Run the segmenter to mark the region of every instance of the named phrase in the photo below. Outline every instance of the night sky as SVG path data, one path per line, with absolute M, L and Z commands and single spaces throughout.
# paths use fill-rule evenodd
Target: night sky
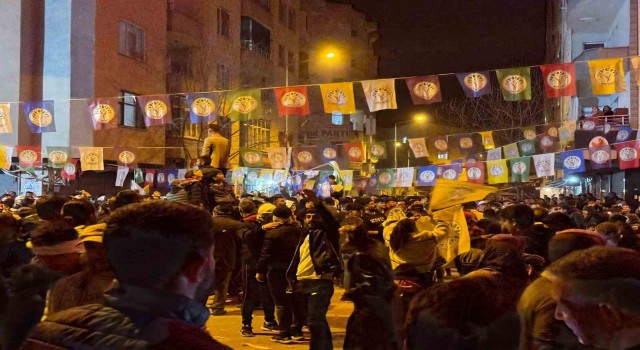
M 380 78 L 449 73 L 544 64 L 546 24 L 546 1 L 541 0 L 341 0 L 337 2 L 352 3 L 355 8 L 367 14 L 371 19 L 379 24 L 380 40 L 378 49 Z M 453 75 L 441 78 L 444 99 L 453 94 L 457 96 L 462 93 Z M 385 120 L 400 120 L 409 118 L 410 113 L 398 111 L 379 112 L 379 125 L 385 126 Z M 404 89 L 398 89 L 399 106 L 412 105 Z

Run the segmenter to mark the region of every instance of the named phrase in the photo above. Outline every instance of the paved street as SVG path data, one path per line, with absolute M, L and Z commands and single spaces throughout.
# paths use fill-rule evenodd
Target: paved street
M 207 323 L 207 327 L 217 340 L 235 349 L 308 349 L 309 345 L 308 342 L 304 343 L 287 345 L 271 342 L 270 337 L 275 333 L 261 331 L 260 327 L 264 321 L 261 309 L 254 313 L 253 327 L 257 337 L 249 338 L 245 338 L 240 335 L 241 323 L 241 311 L 238 304 L 228 304 L 226 308 L 229 314 L 222 316 L 211 316 Z M 352 303 L 341 301 L 339 300 L 344 290 L 336 288 L 327 316 L 333 336 L 334 344 L 334 348 L 338 349 L 342 348 L 347 320 L 352 311 Z M 309 337 L 308 331 L 304 336 Z

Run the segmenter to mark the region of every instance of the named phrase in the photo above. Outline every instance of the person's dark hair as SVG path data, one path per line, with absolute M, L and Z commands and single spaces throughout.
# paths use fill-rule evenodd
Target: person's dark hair
M 541 207 L 537 207 L 533 209 L 534 215 L 534 221 L 537 222 L 543 222 L 543 220 L 548 214 L 548 210 L 545 208 Z
M 564 280 L 597 280 L 620 279 L 628 278 L 635 279 L 640 279 L 640 254 L 633 250 L 624 248 L 599 246 L 584 250 L 573 252 L 567 255 L 550 265 L 546 271 L 552 275 Z
M 12 215 L 8 213 L 0 213 L 0 227 L 3 228 L 0 232 L 3 235 L 0 235 L 0 244 L 4 244 L 15 241 L 20 231 L 20 222 Z
M 600 244 L 598 238 L 592 235 L 581 232 L 573 232 L 569 231 L 564 233 L 553 236 L 548 243 L 548 257 L 551 262 L 553 262 L 572 252 L 586 249 Z
M 491 235 L 500 234 L 501 232 L 501 228 L 500 224 L 492 220 L 491 220 L 484 218 L 479 220 L 476 224 L 477 226 L 483 230 L 485 234 Z
M 521 204 L 517 204 L 508 207 L 501 211 L 500 215 L 504 219 L 516 221 L 515 222 L 517 225 L 526 227 L 530 226 L 534 224 L 534 214 L 533 209 L 526 205 Z
M 367 251 L 375 242 L 373 239 L 369 237 L 368 231 L 366 226 L 362 219 L 355 217 L 349 217 L 342 221 L 340 229 L 340 233 L 347 235 L 347 240 L 348 244 L 354 246 L 360 251 Z
M 363 206 L 357 203 L 350 203 L 345 206 L 345 210 L 350 211 L 360 211 L 364 209 Z
M 216 122 L 210 122 L 208 125 L 208 129 L 214 132 L 220 132 L 221 128 L 221 126 Z
M 396 226 L 394 227 L 390 236 L 390 247 L 395 251 L 402 249 L 409 241 L 413 233 L 417 232 L 417 229 L 415 221 L 410 219 L 404 219 L 397 222 Z
M 73 226 L 86 225 L 94 224 L 95 217 L 95 208 L 92 203 L 86 200 L 72 200 L 72 201 L 65 203 L 62 209 L 62 214 L 63 218 Z
M 194 177 L 195 175 L 193 170 L 190 170 L 185 173 L 185 179 L 190 179 Z
M 138 203 L 142 201 L 140 194 L 138 192 L 131 190 L 121 190 L 116 196 L 111 206 L 111 210 L 115 210 L 127 205 Z
M 618 222 L 622 223 L 626 223 L 627 219 L 623 214 L 613 214 L 609 219 L 610 222 L 614 223 Z
M 489 208 L 486 208 L 483 212 L 483 218 L 493 221 L 497 221 L 499 220 L 499 216 L 497 212 L 493 209 Z
M 276 201 L 280 199 L 284 199 L 286 198 L 282 195 L 275 195 L 270 197 L 268 198 L 270 199 L 268 199 L 270 203 L 275 204 Z
M 563 213 L 559 212 L 549 214 L 546 218 L 545 217 L 542 221 L 545 225 L 549 227 L 552 231 L 557 232 L 576 227 L 574 221 L 567 215 Z
M 211 163 L 211 158 L 206 156 L 199 156 L 197 159 L 201 161 L 202 161 L 203 165 L 206 166 L 210 165 Z
M 43 221 L 37 225 L 31 234 L 31 242 L 33 246 L 53 246 L 61 243 L 78 239 L 78 232 L 69 224 L 63 221 Z
M 328 175 L 328 178 L 332 180 L 336 180 L 336 177 L 333 175 Z
M 35 204 L 35 208 L 39 218 L 43 220 L 55 220 L 60 219 L 61 215 L 61 210 L 63 206 L 68 200 L 65 197 L 48 195 L 46 196 L 39 197 Z
M 172 282 L 182 269 L 193 262 L 206 257 L 213 243 L 211 216 L 206 210 L 193 206 L 166 201 L 151 201 L 151 202 L 132 204 L 116 211 L 104 220 L 107 225 L 104 236 L 104 244 L 109 261 L 118 280 L 122 283 L 147 287 L 163 287 Z
M 249 215 L 255 212 L 256 210 L 256 206 L 253 202 L 253 201 L 248 200 L 244 200 L 239 203 L 239 210 L 241 214 Z
M 585 223 L 585 227 L 590 228 L 588 227 L 593 227 L 605 222 L 607 222 L 609 218 L 607 214 L 600 212 L 594 212 Z

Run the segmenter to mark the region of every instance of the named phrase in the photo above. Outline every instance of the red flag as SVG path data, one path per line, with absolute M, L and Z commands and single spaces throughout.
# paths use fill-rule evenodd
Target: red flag
M 473 183 L 480 184 L 484 184 L 484 178 L 485 168 L 483 162 L 477 162 L 475 163 L 466 163 L 465 165 L 467 176 L 467 181 Z
M 563 64 L 554 64 L 544 65 L 540 67 L 542 72 L 545 84 L 545 90 L 547 98 L 555 98 L 563 96 L 577 96 L 576 89 L 575 67 L 574 63 L 567 63 Z
M 39 166 L 41 163 L 41 146 L 17 146 L 17 153 L 19 161 L 19 166 L 23 168 L 27 168 Z
M 345 144 L 344 147 L 345 152 L 348 156 L 350 162 L 363 162 L 364 160 L 364 154 L 363 147 L 362 143 L 351 143 L 349 144 Z
M 70 159 L 68 163 L 66 163 L 62 169 L 61 173 L 61 177 L 64 179 L 71 180 L 75 180 L 76 178 L 77 166 L 78 159 Z
M 156 170 L 154 169 L 146 169 L 145 172 L 145 186 L 148 186 L 153 187 Z
M 618 154 L 619 168 L 622 170 L 632 168 L 636 168 L 640 167 L 640 161 L 638 156 L 638 152 L 639 148 L 638 140 L 629 141 L 615 144 L 613 146 Z
M 555 146 L 556 140 L 557 139 L 553 137 L 546 133 L 545 133 L 541 135 L 540 136 L 539 141 L 539 145 L 540 149 L 544 152 L 548 152 L 553 150 Z
M 279 116 L 293 115 L 306 116 L 310 114 L 309 100 L 306 86 L 291 86 L 287 87 L 273 88 L 278 106 L 278 112 Z

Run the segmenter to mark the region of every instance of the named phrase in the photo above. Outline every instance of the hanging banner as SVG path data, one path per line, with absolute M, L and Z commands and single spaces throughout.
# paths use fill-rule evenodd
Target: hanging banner
M 496 70 L 497 77 L 502 91 L 503 97 L 506 101 L 516 101 L 531 100 L 531 86 L 530 67 L 518 67 L 520 68 L 500 69 Z
M 156 175 L 156 187 L 159 188 L 163 188 L 168 187 L 167 176 L 166 170 L 164 169 L 160 169 L 162 170 L 157 170 Z
M 373 112 L 381 110 L 393 109 L 397 109 L 395 86 L 395 79 L 380 79 L 378 80 L 370 80 L 361 82 L 367 102 L 370 112 Z
M 252 186 L 257 185 L 257 181 L 259 178 L 260 173 L 260 169 L 256 168 L 249 168 L 246 175 L 245 179 L 245 183 L 246 185 L 250 185 Z
M 581 173 L 585 171 L 584 153 L 582 149 L 575 149 L 577 150 L 572 150 L 561 153 L 560 158 L 563 169 L 564 176 L 571 174 L 576 173 Z
M 61 174 L 61 178 L 68 180 L 75 180 L 76 178 L 77 168 L 77 164 L 78 160 L 76 159 L 69 159 L 67 163 L 62 167 Z
M 10 170 L 12 163 L 13 146 L 4 145 L 0 145 L 0 168 L 8 170 Z
M 569 127 L 565 126 L 562 126 L 558 128 L 559 139 L 561 143 L 566 143 L 574 140 L 574 131 L 572 131 Z
M 485 131 L 483 132 L 478 132 L 481 136 L 483 145 L 485 150 L 495 149 L 495 145 L 492 131 Z
M 632 131 L 631 127 L 627 126 L 620 126 L 619 125 L 618 130 L 616 137 L 616 142 L 623 142 L 629 140 L 631 136 L 632 132 Z
M 491 149 L 487 151 L 487 160 L 489 161 L 493 161 L 502 159 L 502 147 L 498 147 L 500 148 Z
M 428 76 L 421 76 L 406 78 L 405 80 L 414 105 L 430 104 L 442 101 L 441 89 L 440 88 L 439 79 L 437 75 L 430 75 Z
M 472 134 L 462 134 L 464 135 L 459 135 L 458 139 L 458 143 L 460 148 L 462 152 L 467 153 L 473 153 L 477 150 L 475 150 L 475 145 L 474 138 Z
M 31 102 L 24 102 L 20 103 L 20 107 L 21 113 L 25 118 L 32 133 L 54 132 L 56 131 L 54 117 L 54 101 L 33 101 Z
M 592 86 L 593 95 L 607 95 L 626 91 L 626 85 L 624 76 L 623 59 L 621 58 L 613 58 L 611 59 L 603 59 L 588 61 Z
M 522 157 L 518 158 L 509 159 L 509 163 L 511 176 L 511 182 L 525 182 L 529 180 L 530 172 L 530 167 L 531 157 Z
M 540 66 L 544 80 L 545 90 L 545 94 L 547 98 L 557 98 L 563 96 L 576 96 L 575 63 L 562 63 L 560 64 L 549 64 Z
M 364 152 L 362 143 L 351 143 L 343 145 L 345 153 L 347 154 L 350 162 L 363 162 L 364 160 Z
M 546 153 L 548 154 L 533 155 L 533 159 L 534 165 L 536 172 L 537 177 L 554 176 L 555 174 L 555 158 L 554 153 Z
M 610 168 L 612 165 L 610 149 L 609 144 L 604 146 L 594 147 L 588 147 L 590 162 L 591 160 L 591 169 L 597 169 Z
M 82 171 L 100 171 L 104 170 L 104 166 L 103 147 L 79 147 L 80 153 L 80 159 Z
M 114 147 L 114 154 L 116 158 L 118 166 L 130 168 L 136 168 L 138 164 L 138 161 L 135 153 L 135 149 L 126 147 Z
M 415 158 L 421 158 L 428 157 L 429 155 L 426 145 L 426 143 L 425 138 L 416 138 L 412 139 L 408 139 L 409 145 L 411 149 L 413 152 Z M 446 146 L 446 140 L 444 145 Z
M 523 128 L 523 135 L 525 140 L 536 140 L 537 136 L 536 130 L 535 127 L 531 127 L 527 128 Z
M 167 187 L 169 187 L 170 189 L 171 182 L 177 179 L 179 179 L 178 176 L 178 169 L 169 169 L 171 170 L 166 170 L 167 180 Z
M 118 166 L 117 170 L 117 174 L 115 184 L 116 187 L 123 187 L 124 183 L 125 180 L 128 174 L 129 168 L 125 166 Z
M 367 187 L 367 191 L 372 192 L 370 191 L 375 191 L 377 188 L 378 179 L 377 181 L 377 175 L 372 175 L 368 180 Z
M 381 159 L 387 159 L 387 155 L 386 146 L 384 142 L 374 142 L 370 145 L 369 150 L 370 156 L 374 158 Z
M 413 187 L 413 182 L 415 175 L 415 167 L 406 167 L 404 168 L 400 168 L 396 169 L 395 187 Z
M 462 165 L 460 164 L 451 164 L 449 165 L 441 166 L 441 178 L 446 180 L 457 181 L 462 171 Z
M 437 178 L 438 166 L 423 166 L 418 168 L 418 172 L 417 181 L 418 186 L 434 186 L 436 182 Z
M 556 140 L 556 138 L 549 135 L 545 133 L 541 135 L 539 141 L 539 145 L 540 149 L 544 152 L 548 152 L 553 151 L 555 146 Z
M 322 161 L 323 163 L 327 163 L 331 161 L 336 161 L 338 156 L 337 148 L 335 145 L 329 144 L 321 144 L 317 146 L 319 150 L 320 149 L 322 157 Z
M 504 158 L 507 159 L 514 158 L 518 158 L 519 156 L 519 151 L 517 143 L 511 143 L 513 144 L 509 144 L 502 147 L 504 152 Z
M 536 152 L 535 141 L 533 140 L 525 140 L 517 142 L 517 143 L 520 149 L 520 155 L 523 156 L 528 156 L 532 155 Z
M 377 174 L 378 178 L 378 183 L 377 188 L 378 190 L 383 189 L 388 189 L 394 187 L 395 180 L 396 176 L 395 173 L 396 169 L 380 169 Z
M 170 109 L 169 95 L 153 95 L 149 96 L 137 96 L 136 99 L 143 114 L 146 127 L 156 126 L 160 126 L 172 123 L 171 108 Z
M 255 150 L 248 148 L 240 148 L 240 156 L 242 161 L 242 165 L 246 167 L 260 167 L 264 166 L 264 162 L 263 155 L 261 151 Z
M 636 56 L 630 58 L 632 68 L 636 77 L 636 82 L 640 87 L 640 56 Z
M 489 186 L 482 186 L 467 182 L 457 181 L 451 181 L 440 179 L 437 182 L 431 194 L 430 210 L 437 210 L 469 202 L 482 200 L 488 195 L 497 191 L 497 188 Z
M 97 98 L 87 100 L 89 116 L 91 117 L 92 123 L 94 130 L 112 129 L 117 128 L 118 122 L 120 119 L 120 105 L 117 98 Z
M 291 86 L 287 87 L 273 88 L 278 107 L 278 115 L 282 117 L 289 115 L 306 116 L 310 114 L 309 100 L 306 86 Z
M 134 174 L 133 181 L 136 183 L 143 183 L 144 181 L 144 177 L 142 169 L 138 168 L 135 168 L 134 170 Z M 184 179 L 184 178 L 185 177 L 181 178 Z
M 22 168 L 33 168 L 41 165 L 41 146 L 16 146 L 18 159 L 19 161 L 19 166 Z
M 353 83 L 349 82 L 340 83 L 321 84 L 320 87 L 323 100 L 324 110 L 325 113 L 330 113 L 339 112 L 345 114 L 355 113 L 356 110 L 355 105 L 355 99 L 353 91 Z
M 619 167 L 621 170 L 640 167 L 640 162 L 638 156 L 638 150 L 640 149 L 638 140 L 634 140 L 616 144 L 612 145 L 616 151 L 618 155 Z
M 190 122 L 193 124 L 204 122 L 210 122 L 217 121 L 219 113 L 217 107 L 217 103 L 219 99 L 218 93 L 214 92 L 210 92 L 206 93 L 190 93 L 186 95 L 186 102 L 190 115 Z
M 551 124 L 546 124 L 544 127 L 544 132 L 543 136 L 545 134 L 549 136 L 555 138 L 553 139 L 558 139 L 559 137 L 558 124 L 556 123 L 549 123 Z
M 485 168 L 483 162 L 476 162 L 472 163 L 467 163 L 465 164 L 467 180 L 469 182 L 482 185 L 484 182 L 484 178 Z
M 47 158 L 47 163 L 49 167 L 56 168 L 62 168 L 67 163 L 70 158 L 70 153 L 68 147 L 64 147 L 46 146 Z
M 318 148 L 314 146 L 301 146 L 299 147 L 292 147 L 292 152 L 293 168 L 297 170 L 309 170 L 317 167 L 322 164 L 321 159 Z
M 473 98 L 482 96 L 491 93 L 491 85 L 488 70 L 483 72 L 456 73 L 456 76 L 467 97 Z
M 11 119 L 11 111 L 10 104 L 8 103 L 0 103 L 0 133 L 12 133 L 13 131 Z
M 340 176 L 343 180 L 343 187 L 345 192 L 350 192 L 353 188 L 353 170 L 343 170 L 341 171 L 340 172 Z
M 145 186 L 154 187 L 155 177 L 156 170 L 154 169 L 146 169 L 145 172 L 145 178 L 144 182 Z
M 259 177 L 262 181 L 266 181 L 268 182 L 273 180 L 274 169 L 260 169 Z
M 487 176 L 489 184 L 493 184 L 508 183 L 508 168 L 506 159 L 501 159 L 499 160 L 491 161 L 487 161 Z
M 285 168 L 289 160 L 287 147 L 272 147 L 266 149 L 268 158 L 272 169 L 281 169 Z
M 281 170 L 278 169 L 274 170 L 273 179 L 273 180 L 276 185 L 284 185 L 285 181 L 286 183 L 287 175 L 285 170 Z
M 228 106 L 224 107 L 230 119 L 234 121 L 246 121 L 252 119 L 257 119 L 262 116 L 261 89 L 250 89 L 246 90 L 236 91 L 231 93 L 227 96 Z

